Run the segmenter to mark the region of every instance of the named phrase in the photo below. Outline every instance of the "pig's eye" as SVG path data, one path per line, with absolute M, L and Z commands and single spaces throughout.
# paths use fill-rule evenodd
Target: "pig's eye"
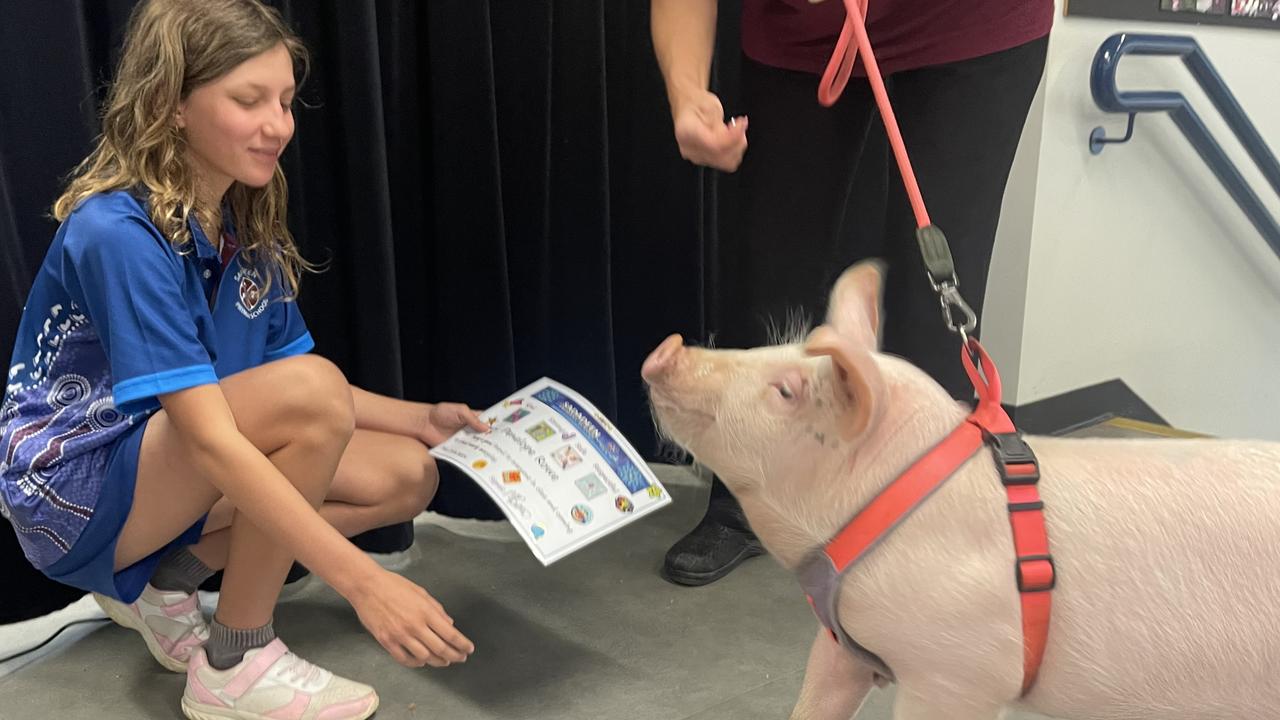
M 781 400 L 790 406 L 796 405 L 805 394 L 806 388 L 806 381 L 801 373 L 793 371 L 783 372 L 771 379 L 770 383 Z

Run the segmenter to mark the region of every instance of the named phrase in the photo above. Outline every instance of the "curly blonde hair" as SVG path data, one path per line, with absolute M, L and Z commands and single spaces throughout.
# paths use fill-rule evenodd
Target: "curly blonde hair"
M 87 197 L 102 192 L 143 187 L 148 193 L 150 219 L 179 250 L 193 241 L 187 221 L 192 213 L 206 222 L 220 209 L 198 207 L 195 175 L 187 159 L 185 138 L 174 120 L 180 105 L 191 91 L 224 75 L 243 62 L 281 44 L 290 52 L 299 86 L 307 74 L 309 58 L 306 48 L 277 12 L 255 0 L 144 0 L 131 11 L 123 51 L 102 112 L 102 132 L 92 153 L 72 171 L 68 185 L 53 207 L 53 217 L 62 222 Z M 301 256 L 287 227 L 287 183 L 278 164 L 268 185 L 256 189 L 235 181 L 225 196 L 245 260 L 279 272 L 289 297 L 296 296 L 301 273 L 315 268 Z M 267 272 L 267 284 L 276 272 Z

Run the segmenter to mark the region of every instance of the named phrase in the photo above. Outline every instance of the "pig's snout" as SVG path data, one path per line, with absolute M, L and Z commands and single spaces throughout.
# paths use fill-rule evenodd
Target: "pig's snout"
M 643 364 L 641 374 L 645 381 L 651 384 L 657 382 L 673 367 L 676 359 L 683 350 L 683 340 L 679 334 L 674 334 L 665 339 L 648 357 Z
M 703 452 L 705 448 L 694 446 L 708 428 L 714 424 L 717 406 L 723 393 L 725 373 L 716 370 L 714 351 L 684 347 L 681 335 L 673 334 L 652 351 L 643 364 L 641 373 L 647 385 L 654 418 L 660 431 L 664 436 L 693 453 Z

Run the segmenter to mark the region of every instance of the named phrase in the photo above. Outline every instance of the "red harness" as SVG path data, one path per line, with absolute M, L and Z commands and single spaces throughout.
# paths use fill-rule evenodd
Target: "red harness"
M 857 644 L 838 624 L 839 577 L 862 558 L 985 444 L 991 449 L 1000 479 L 1006 490 L 1016 557 L 1013 578 L 1020 594 L 1024 653 L 1023 695 L 1028 692 L 1036 680 L 1046 645 L 1056 573 L 1049 546 L 1041 499 L 1038 492 L 1039 465 L 1001 405 L 1001 386 L 996 367 L 978 341 L 966 334 L 976 327 L 976 318 L 959 293 L 950 251 L 943 233 L 931 223 L 865 29 L 866 0 L 844 0 L 848 17 L 817 94 L 824 107 L 834 104 L 845 87 L 859 49 L 917 221 L 918 238 L 932 285 L 938 291 L 948 326 L 962 337 L 962 360 L 979 397 L 975 410 L 962 424 L 873 499 L 834 539 L 799 568 L 798 574 L 816 614 L 836 640 L 890 678 L 893 672 L 876 656 Z
M 893 677 L 886 665 L 847 636 L 839 626 L 837 611 L 840 576 L 847 572 L 986 444 L 991 449 L 1000 478 L 1006 490 L 1016 556 L 1013 578 L 1020 593 L 1024 652 L 1023 695 L 1030 689 L 1036 678 L 1047 641 L 1055 569 L 1049 548 L 1042 503 L 1038 493 L 1039 467 L 1032 450 L 1024 443 L 1000 403 L 1001 388 L 997 370 L 980 344 L 971 338 L 969 348 L 980 357 L 981 374 L 967 351 L 962 359 L 980 397 L 975 410 L 951 434 L 923 456 L 864 507 L 799 573 L 811 604 L 836 641 L 860 655 L 881 673 Z

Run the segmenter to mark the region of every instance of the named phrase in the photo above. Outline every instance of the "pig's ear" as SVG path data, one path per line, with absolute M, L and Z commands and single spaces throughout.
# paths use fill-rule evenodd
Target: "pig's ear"
M 827 318 L 827 322 L 840 334 L 863 347 L 876 349 L 879 345 L 880 312 L 884 266 L 880 261 L 870 260 L 856 264 L 844 271 L 835 284 L 830 296 Z
M 833 371 L 832 396 L 833 406 L 837 412 L 841 435 L 845 441 L 851 441 L 861 435 L 878 420 L 883 396 L 883 380 L 873 358 L 867 349 L 859 347 L 829 326 L 824 325 L 813 331 L 806 342 L 804 351 L 811 356 L 829 356 Z

